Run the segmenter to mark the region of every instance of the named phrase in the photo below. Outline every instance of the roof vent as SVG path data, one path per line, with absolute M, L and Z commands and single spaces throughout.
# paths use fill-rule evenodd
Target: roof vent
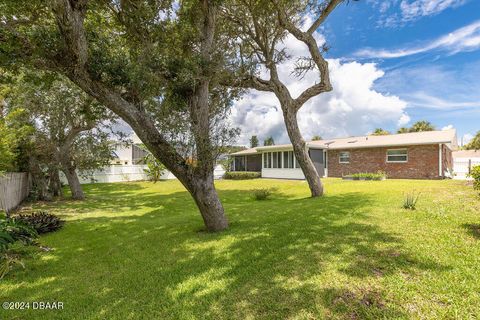
M 348 143 L 356 143 L 358 141 L 356 140 L 351 140 L 353 141 L 348 141 Z

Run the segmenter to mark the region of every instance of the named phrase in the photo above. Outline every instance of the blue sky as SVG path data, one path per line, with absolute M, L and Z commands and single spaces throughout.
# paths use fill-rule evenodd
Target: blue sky
M 395 132 L 400 126 L 408 126 L 418 120 L 429 120 L 439 129 L 455 127 L 460 141 L 463 136 L 467 140 L 480 129 L 480 0 L 359 0 L 342 4 L 333 12 L 316 34 L 319 45 L 326 41 L 330 48 L 327 56 L 334 91 L 310 100 L 299 112 L 299 125 L 306 140 L 318 134 L 326 138 L 368 134 L 378 127 Z M 252 91 L 233 106 L 232 123 L 242 129 L 238 144 L 247 144 L 250 135 L 258 135 L 260 140 L 272 135 L 277 143 L 289 143 L 278 102 L 272 94 Z M 304 80 L 293 79 L 290 74 L 295 58 L 280 67 L 280 74 L 294 96 L 319 79 L 317 74 L 311 72 Z M 290 36 L 283 43 L 293 57 L 308 55 L 305 47 Z
M 425 119 L 431 121 L 440 129 L 451 124 L 457 129 L 458 135 L 471 134 L 480 129 L 480 0 L 462 1 L 437 1 L 431 0 L 417 1 L 373 0 L 354 2 L 340 6 L 329 18 L 324 28 L 324 32 L 327 42 L 331 47 L 328 57 L 340 58 L 362 62 L 374 62 L 385 72 L 384 76 L 376 81 L 373 88 L 381 93 L 395 95 L 407 102 L 407 112 L 412 122 Z M 394 126 L 386 125 L 386 129 L 395 130 Z

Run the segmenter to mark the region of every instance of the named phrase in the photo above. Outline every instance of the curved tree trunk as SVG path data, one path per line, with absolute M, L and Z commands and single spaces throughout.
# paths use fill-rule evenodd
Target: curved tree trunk
M 296 112 L 287 107 L 288 108 L 283 108 L 284 120 L 290 140 L 293 146 L 295 156 L 299 163 L 303 173 L 308 183 L 312 197 L 318 197 L 323 195 L 323 185 L 319 175 L 310 157 L 304 140 L 299 129 Z
M 74 167 L 70 166 L 69 166 L 67 167 L 66 167 L 62 170 L 64 173 L 67 179 L 72 196 L 73 199 L 78 200 L 84 200 L 85 198 L 78 176 Z
M 207 230 L 211 232 L 215 232 L 224 230 L 228 228 L 228 220 L 224 212 L 224 209 L 221 203 L 215 188 L 214 183 L 213 174 L 204 178 L 195 178 L 190 181 L 191 187 L 191 194 L 200 212 Z

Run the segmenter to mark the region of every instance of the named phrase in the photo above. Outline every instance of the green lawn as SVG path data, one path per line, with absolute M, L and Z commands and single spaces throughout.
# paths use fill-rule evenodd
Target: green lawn
M 310 199 L 306 182 L 273 180 L 219 181 L 217 187 L 230 221 L 230 230 L 217 234 L 204 233 L 202 221 L 191 199 L 178 182 L 103 184 L 85 186 L 88 198 L 85 202 L 64 201 L 37 206 L 63 216 L 69 221 L 62 230 L 42 237 L 40 243 L 55 249 L 25 260 L 26 269 L 16 269 L 0 282 L 0 301 L 64 301 L 63 311 L 0 311 L 0 319 L 296 319 L 471 319 L 480 318 L 480 199 L 465 182 L 400 180 L 374 181 L 344 181 L 337 179 L 325 179 L 326 197 Z M 256 201 L 251 198 L 249 189 L 275 185 L 279 189 L 271 200 Z M 400 209 L 404 193 L 414 189 L 422 192 L 416 211 Z

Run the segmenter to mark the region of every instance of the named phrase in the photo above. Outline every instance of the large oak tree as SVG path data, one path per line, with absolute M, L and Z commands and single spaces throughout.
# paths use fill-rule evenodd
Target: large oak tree
M 296 1 L 282 0 L 232 0 L 223 7 L 222 13 L 224 17 L 234 25 L 231 29 L 232 35 L 237 38 L 238 54 L 241 58 L 242 66 L 237 85 L 261 91 L 274 93 L 279 101 L 283 114 L 284 122 L 297 159 L 309 185 L 312 197 L 320 196 L 324 193 L 322 183 L 313 163 L 309 156 L 307 147 L 298 125 L 297 115 L 302 106 L 313 97 L 332 90 L 329 74 L 328 63 L 323 56 L 327 46 L 319 46 L 315 37 L 315 33 L 333 11 L 343 0 Z M 293 48 L 286 48 L 282 41 L 288 36 L 292 36 L 308 48 L 309 57 L 298 57 L 294 69 L 290 71 L 297 76 L 299 82 L 304 77 L 305 73 L 313 70 L 318 73 L 318 81 L 300 93 L 297 97 L 293 97 L 284 80 L 280 77 L 279 66 L 291 58 L 288 50 Z M 266 70 L 267 76 L 261 76 L 262 70 Z
M 226 74 L 230 74 L 234 65 L 235 56 L 233 50 L 230 55 L 228 44 L 231 40 L 221 35 L 217 21 L 218 1 L 176 1 L 82 0 L 22 1 L 4 0 L 0 4 L 3 19 L 0 23 L 0 63 L 11 70 L 19 66 L 44 69 L 62 74 L 91 96 L 118 115 L 130 125 L 151 153 L 173 173 L 191 194 L 198 207 L 208 230 L 217 231 L 227 228 L 228 222 L 214 186 L 213 173 L 216 155 L 222 144 L 226 144 L 235 133 L 223 121 L 237 91 L 218 85 Z

